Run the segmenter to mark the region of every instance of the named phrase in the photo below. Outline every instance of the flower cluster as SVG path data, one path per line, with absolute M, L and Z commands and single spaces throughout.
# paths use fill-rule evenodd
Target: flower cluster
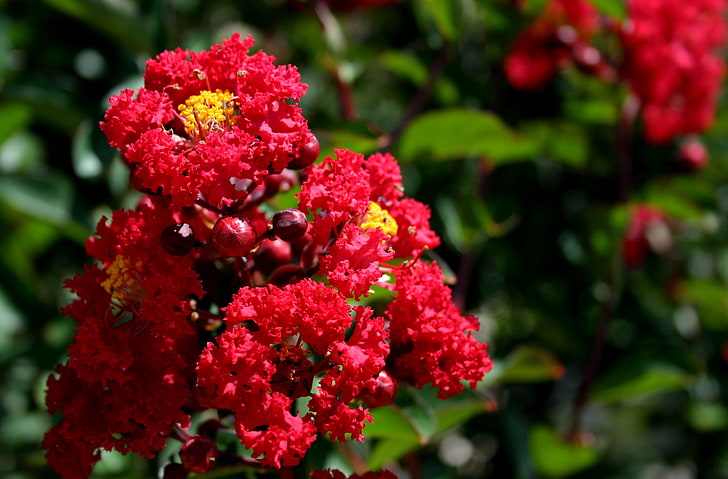
M 627 0 L 628 18 L 621 22 L 601 16 L 587 0 L 550 0 L 541 16 L 516 38 L 505 63 L 507 80 L 518 89 L 538 90 L 566 64 L 574 64 L 584 71 L 608 81 L 624 80 L 641 103 L 645 136 L 651 143 L 664 143 L 679 135 L 702 132 L 711 125 L 726 66 L 718 51 L 726 42 L 725 14 L 727 5 L 726 0 L 698 0 L 688 3 L 677 0 Z M 609 66 L 598 49 L 591 45 L 593 36 L 600 31 L 615 33 L 622 51 L 612 56 L 621 59 L 616 67 Z
M 632 0 L 628 2 L 629 20 L 622 28 L 622 41 L 625 53 L 624 75 L 633 91 L 640 99 L 642 103 L 645 134 L 649 141 L 659 143 L 667 141 L 679 134 L 703 132 L 713 121 L 715 105 L 725 71 L 725 61 L 718 55 L 718 50 L 725 42 L 727 29 L 724 16 L 727 4 L 724 0 L 699 0 L 688 2 L 676 0 Z
M 597 10 L 587 0 L 551 0 L 546 6 L 542 15 L 517 37 L 505 62 L 504 68 L 509 82 L 515 87 L 528 90 L 538 90 L 555 75 L 559 69 L 571 62 L 582 68 L 605 76 L 611 74 L 599 51 L 588 43 L 599 26 Z
M 422 203 L 404 196 L 400 169 L 391 154 L 362 155 L 343 149 L 317 164 L 318 145 L 296 103 L 306 90 L 293 66 L 274 66 L 273 58 L 261 52 L 250 55 L 252 40 L 234 36 L 205 52 L 170 51 L 147 63 L 144 88 L 114 96 L 101 127 L 112 146 L 118 148 L 131 173 L 131 184 L 144 194 L 137 207 L 101 220 L 86 250 L 96 261 L 67 284 L 77 297 L 63 312 L 79 323 L 68 360 L 48 381 L 47 407 L 63 417 L 46 435 L 44 443 L 50 465 L 65 478 L 88 477 L 102 449 L 153 457 L 171 437 L 183 441 L 179 462 L 164 468 L 169 477 L 206 472 L 229 459 L 216 448 L 215 435 L 220 429 L 233 429 L 252 458 L 237 458 L 258 467 L 296 466 L 319 436 L 335 441 L 364 440 L 363 427 L 373 420 L 369 409 L 393 403 L 400 382 L 420 388 L 431 383 L 444 399 L 462 391 L 465 382 L 473 387 L 492 366 L 485 345 L 474 338 L 478 320 L 459 312 L 438 266 L 421 258 L 440 241 L 429 225 L 430 210 Z M 217 411 L 217 418 L 189 433 L 191 414 L 201 410 Z M 378 314 L 365 300 L 376 288 L 393 298 Z M 298 187 L 298 207 L 279 209 L 278 194 Z M 313 477 L 344 477 L 337 471 L 319 471 Z M 351 477 L 394 477 L 386 472 Z

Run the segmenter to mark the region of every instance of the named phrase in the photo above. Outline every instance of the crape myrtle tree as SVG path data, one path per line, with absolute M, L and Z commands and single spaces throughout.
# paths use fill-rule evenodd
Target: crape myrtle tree
M 461 477 L 719 478 L 728 474 L 726 365 L 728 361 L 727 118 L 723 105 L 728 0 L 305 0 L 124 2 L 47 0 L 40 9 L 12 1 L 0 20 L 9 25 L 0 104 L 1 221 L 14 233 L 4 240 L 0 308 L 11 319 L 0 323 L 12 340 L 0 342 L 3 375 L 8 377 L 0 436 L 9 446 L 0 465 L 11 477 L 311 477 L 315 479 Z M 61 26 L 80 33 L 49 46 L 40 31 Z

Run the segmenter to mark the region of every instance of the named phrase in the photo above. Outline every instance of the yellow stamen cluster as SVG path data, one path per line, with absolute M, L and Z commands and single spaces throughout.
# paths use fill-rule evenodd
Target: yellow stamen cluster
M 138 274 L 136 269 L 130 267 L 128 260 L 124 255 L 118 255 L 111 264 L 105 269 L 109 277 L 101 283 L 101 286 L 116 299 L 123 301 L 137 301 L 143 294 L 137 283 Z M 143 265 L 141 261 L 136 261 L 135 268 L 141 268 Z
M 203 90 L 197 95 L 193 95 L 186 99 L 184 103 L 178 106 L 179 113 L 185 120 L 184 125 L 186 132 L 192 136 L 205 136 L 211 129 L 218 128 L 223 129 L 228 126 L 235 113 L 234 94 L 226 90 L 224 91 L 218 89 L 213 92 L 208 90 Z
M 393 237 L 397 234 L 398 226 L 394 218 L 385 210 L 375 203 L 371 202 L 363 222 L 360 225 L 361 229 L 370 230 L 377 228 L 391 237 Z

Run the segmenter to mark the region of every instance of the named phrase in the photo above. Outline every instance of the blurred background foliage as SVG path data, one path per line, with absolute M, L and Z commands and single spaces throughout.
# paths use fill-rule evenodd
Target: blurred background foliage
M 71 341 L 74 325 L 59 310 L 70 300 L 62 281 L 79 272 L 87 259 L 83 244 L 103 214 L 135 203 L 126 171 L 97 128 L 112 94 L 141 84 L 145 60 L 168 48 L 205 49 L 236 31 L 256 37 L 256 47 L 298 66 L 309 90 L 301 105 L 326 154 L 341 146 L 366 154 L 384 148 L 401 160 L 407 194 L 432 206 L 434 226 L 445 242 L 435 252 L 449 267 L 457 303 L 479 317 L 496 366 L 477 391 L 448 402 L 437 401 L 431 392 L 411 393 L 410 406 L 377 410 L 363 452 L 372 467 L 415 461 L 424 478 L 728 478 L 728 288 L 728 110 L 721 102 L 715 127 L 703 137 L 711 156 L 707 168 L 688 174 L 678 160 L 677 143 L 654 147 L 641 139 L 638 126 L 630 145 L 632 182 L 625 202 L 619 184 L 618 120 L 626 90 L 568 69 L 541 91 L 527 94 L 507 86 L 502 63 L 512 41 L 545 3 L 531 0 L 522 11 L 510 0 L 412 0 L 372 9 L 316 14 L 310 2 L 278 0 L 2 0 L 0 4 L 0 413 L 0 476 L 11 478 L 51 477 L 38 445 L 52 420 L 43 407 L 43 384 Z M 666 215 L 659 247 L 637 268 L 626 268 L 621 246 L 635 203 L 656 204 Z M 108 453 L 94 471 L 97 477 L 153 477 L 160 464 Z M 607 14 L 623 16 L 622 2 L 592 1 Z

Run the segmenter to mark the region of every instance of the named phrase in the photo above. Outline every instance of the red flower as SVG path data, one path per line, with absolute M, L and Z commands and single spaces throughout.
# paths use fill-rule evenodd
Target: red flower
M 622 256 L 627 268 L 637 268 L 643 263 L 647 255 L 651 251 L 658 253 L 666 253 L 671 247 L 672 243 L 670 233 L 667 225 L 668 217 L 658 208 L 651 205 L 634 205 L 631 213 L 631 217 L 624 237 L 622 241 Z
M 461 381 L 468 381 L 472 389 L 492 367 L 492 363 L 486 352 L 487 345 L 478 342 L 471 334 L 478 329 L 478 320 L 472 316 L 464 316 L 452 302 L 450 289 L 444 285 L 442 272 L 435 263 L 418 262 L 411 266 L 396 270 L 396 297 L 387 307 L 386 316 L 389 320 L 392 352 L 388 361 L 388 369 L 394 376 L 408 381 L 419 388 L 429 383 L 440 389 L 438 396 L 444 399 L 461 392 L 463 388 Z
M 633 91 L 642 100 L 645 134 L 648 140 L 655 143 L 667 142 L 678 134 L 696 133 L 707 129 L 713 121 L 715 105 L 725 71 L 725 62 L 717 52 L 725 43 L 726 35 L 725 12 L 727 3 L 723 0 L 699 0 L 688 2 L 677 0 L 632 0 L 628 2 L 629 19 L 622 28 L 622 39 L 626 59 L 624 73 Z
M 237 180 L 247 179 L 257 182 L 270 171 L 280 172 L 300 153 L 300 149 L 311 139 L 307 124 L 296 104 L 306 90 L 294 66 L 273 66 L 274 58 L 261 52 L 248 55 L 254 41 L 250 38 L 243 40 L 236 33 L 220 45 L 213 46 L 209 51 L 193 52 L 179 49 L 162 53 L 146 63 L 145 86 L 135 94 L 128 89 L 110 100 L 111 105 L 101 126 L 111 145 L 119 148 L 126 162 L 131 166 L 135 184 L 147 192 L 171 195 L 174 207 L 191 205 L 200 195 L 213 205 L 227 205 L 246 196 L 248 190 L 236 188 Z
M 542 15 L 526 30 L 517 37 L 505 62 L 504 68 L 509 82 L 516 88 L 531 90 L 538 90 L 557 73 L 560 68 L 571 61 L 598 74 L 603 64 L 599 52 L 588 45 L 591 37 L 598 28 L 598 11 L 586 0 L 551 0 L 546 6 Z
M 205 406 L 232 410 L 236 416 L 236 427 L 241 440 L 267 466 L 296 465 L 315 438 L 315 432 L 328 433 L 332 439 L 343 440 L 348 436 L 360 440 L 364 421 L 372 421 L 369 413 L 361 407 L 352 408 L 348 405 L 384 366 L 389 349 L 382 318 L 372 318 L 370 309 L 359 307 L 353 310 L 337 292 L 323 284 L 307 279 L 284 287 L 242 288 L 227 308 L 226 323 L 231 328 L 216 338 L 217 346 L 211 343 L 204 350 L 197 367 L 198 385 Z M 309 413 L 302 417 L 290 414 L 295 398 L 310 396 Z M 311 390 L 315 374 L 323 374 L 316 393 Z M 348 341 L 345 333 L 354 322 L 355 327 Z M 250 331 L 241 325 L 253 321 Z M 311 360 L 315 357 L 322 358 L 316 363 Z
M 63 413 L 63 419 L 47 433 L 43 445 L 48 451 L 48 461 L 55 470 L 67 477 L 84 477 L 98 458 L 98 448 L 135 452 L 149 458 L 164 446 L 174 424 L 188 425 L 190 416 L 182 408 L 191 402 L 189 379 L 196 356 L 197 333 L 188 323 L 189 308 L 186 303 L 188 296 L 203 294 L 189 257 L 171 256 L 162 246 L 161 233 L 168 224 L 177 222 L 164 211 L 149 205 L 142 205 L 137 212 L 116 211 L 110 224 L 102 220 L 97 227 L 97 236 L 88 240 L 87 249 L 100 263 L 85 267 L 84 273 L 67 282 L 67 287 L 79 296 L 63 312 L 78 321 L 75 343 L 70 346 L 68 364 L 58 367 L 57 374 L 49 379 L 47 402 L 49 411 Z M 176 279 L 170 285 L 169 276 Z
M 327 158 L 321 163 L 310 168 L 299 196 L 299 209 L 314 215 L 310 230 L 314 242 L 320 244 L 323 249 L 320 264 L 329 281 L 348 297 L 356 298 L 367 294 L 368 288 L 382 276 L 381 263 L 390 260 L 393 255 L 386 250 L 392 248 L 396 257 L 405 258 L 420 255 L 424 250 L 439 246 L 439 239 L 429 226 L 429 208 L 415 200 L 403 197 L 400 171 L 392 155 L 375 154 L 366 159 L 361 155 L 345 150 L 336 150 L 337 158 Z

